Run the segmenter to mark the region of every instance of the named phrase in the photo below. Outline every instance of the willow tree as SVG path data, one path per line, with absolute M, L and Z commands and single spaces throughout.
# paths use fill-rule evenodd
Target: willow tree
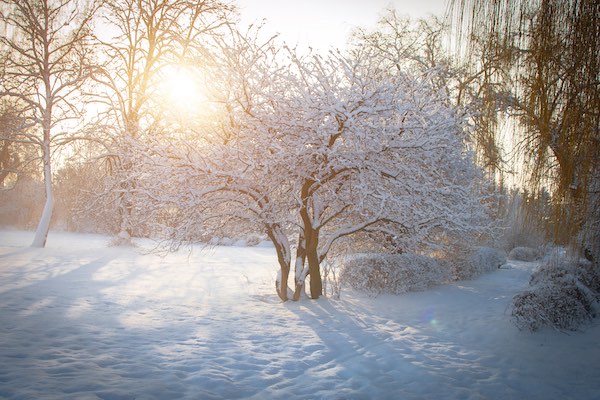
M 47 0 L 1 0 L 0 21 L 5 24 L 6 34 L 0 37 L 3 52 L 1 96 L 12 99 L 22 106 L 21 113 L 26 119 L 25 125 L 33 128 L 19 131 L 17 141 L 37 145 L 41 149 L 46 202 L 31 246 L 44 248 L 48 233 L 54 202 L 52 182 L 52 155 L 55 147 L 69 140 L 65 128 L 80 115 L 82 104 L 77 95 L 84 81 L 90 75 L 89 62 L 90 51 L 87 45 L 90 34 L 89 25 L 97 7 L 93 1 Z
M 600 174 L 600 3 L 596 0 L 494 0 L 453 0 L 453 11 L 459 34 L 464 38 L 469 38 L 471 63 L 479 66 L 492 59 L 487 65 L 503 73 L 494 73 L 489 84 L 500 84 L 509 89 L 499 100 L 509 109 L 507 114 L 515 123 L 517 150 L 523 161 L 530 189 L 538 191 L 545 186 L 552 188 L 555 210 L 554 220 L 560 228 L 554 232 L 556 239 L 574 238 L 579 234 L 584 246 L 599 258 L 600 237 L 597 212 Z M 474 43 L 484 44 L 483 58 L 474 59 Z

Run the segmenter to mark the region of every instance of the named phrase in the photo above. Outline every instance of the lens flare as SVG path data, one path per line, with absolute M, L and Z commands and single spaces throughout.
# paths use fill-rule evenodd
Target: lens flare
M 441 326 L 439 326 L 439 321 L 437 318 L 436 314 L 436 310 L 434 306 L 428 306 L 428 307 L 424 309 L 421 313 L 420 318 L 420 322 L 423 324 L 429 325 L 437 329 Z

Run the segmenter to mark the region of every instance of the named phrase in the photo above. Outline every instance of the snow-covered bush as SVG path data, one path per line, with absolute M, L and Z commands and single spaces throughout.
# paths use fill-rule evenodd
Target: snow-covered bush
M 508 258 L 512 260 L 523 261 L 528 261 L 526 262 L 537 260 L 540 256 L 539 251 L 533 248 L 527 247 L 515 247 L 509 252 Z
M 506 253 L 502 250 L 497 249 L 488 247 L 479 247 L 476 251 L 473 256 L 473 262 L 477 264 L 480 267 L 478 269 L 482 272 L 489 272 L 494 270 L 498 268 L 506 263 L 507 259 Z
M 372 295 L 377 295 L 383 293 L 397 294 L 412 291 L 419 291 L 446 282 L 451 278 L 446 265 L 442 262 L 430 257 L 403 253 L 405 254 L 371 254 L 354 257 L 346 261 L 340 276 L 342 283 L 358 290 L 364 291 Z
M 245 241 L 247 246 L 256 246 L 260 244 L 263 239 L 262 240 L 261 236 L 255 234 L 252 234 L 248 235 Z
M 455 247 L 451 253 L 446 253 L 441 255 L 437 254 L 435 257 L 445 264 L 450 272 L 453 280 L 465 280 L 472 279 L 484 273 L 492 271 L 498 268 L 502 265 L 506 263 L 506 254 L 504 251 L 489 247 L 472 247 L 466 244 L 460 247 Z
M 467 264 L 458 275 L 457 278 L 462 279 L 470 279 L 482 274 L 496 270 L 501 266 L 506 263 L 507 258 L 505 252 L 501 250 L 489 247 L 477 247 L 467 261 Z
M 577 262 L 562 258 L 547 262 L 534 273 L 530 280 L 530 288 L 514 297 L 512 307 L 512 316 L 515 323 L 519 328 L 535 331 L 545 326 L 549 326 L 562 330 L 574 330 L 583 323 L 594 317 L 598 312 L 598 302 L 600 298 L 600 273 L 597 266 L 584 260 Z

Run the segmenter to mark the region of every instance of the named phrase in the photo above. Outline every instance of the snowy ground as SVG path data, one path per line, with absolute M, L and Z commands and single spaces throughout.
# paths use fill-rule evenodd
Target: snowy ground
M 426 292 L 371 298 L 344 290 L 342 299 L 279 303 L 274 292 L 276 258 L 272 247 L 222 247 L 207 251 L 182 251 L 162 257 L 135 249 L 107 247 L 107 237 L 52 232 L 46 249 L 29 249 L 32 233 L 0 230 L 0 398 L 9 399 L 357 399 L 600 399 L 600 324 L 596 322 L 581 332 L 564 333 L 548 330 L 534 334 L 518 331 L 510 322 L 506 310 L 512 296 L 526 286 L 533 264 L 513 263 L 514 268 L 499 270 L 475 280 L 444 286 Z

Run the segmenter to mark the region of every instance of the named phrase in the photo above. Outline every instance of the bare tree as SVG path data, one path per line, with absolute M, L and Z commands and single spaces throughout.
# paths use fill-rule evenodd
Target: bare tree
M 1 20 L 7 28 L 7 35 L 0 38 L 0 42 L 7 52 L 4 66 L 2 86 L 0 94 L 14 98 L 26 106 L 28 123 L 38 129 L 20 131 L 21 141 L 33 143 L 42 149 L 43 171 L 46 199 L 44 209 L 32 245 L 36 247 L 44 247 L 49 229 L 54 201 L 52 185 L 52 160 L 53 148 L 64 143 L 69 138 L 68 125 L 78 117 L 81 104 L 77 97 L 77 93 L 83 82 L 89 75 L 88 60 L 90 53 L 88 46 L 90 20 L 97 9 L 96 3 L 65 0 L 3 0 Z
M 23 170 L 23 166 L 28 163 L 31 152 L 27 152 L 26 146 L 19 142 L 19 133 L 27 128 L 24 119 L 19 115 L 19 111 L 13 106 L 5 102 L 0 110 L 0 189 L 4 189 L 12 187 L 16 184 L 19 176 Z
M 125 243 L 129 242 L 135 225 L 132 214 L 134 206 L 132 196 L 135 184 L 131 173 L 131 163 L 126 157 L 129 141 L 142 138 L 147 134 L 154 135 L 162 129 L 161 118 L 156 111 L 160 98 L 158 86 L 164 77 L 164 70 L 170 66 L 185 64 L 205 50 L 204 41 L 206 37 L 228 21 L 228 14 L 233 8 L 220 0 L 197 1 L 185 0 L 108 0 L 105 5 L 103 16 L 106 32 L 97 34 L 105 55 L 104 66 L 94 78 L 101 84 L 95 101 L 100 104 L 101 114 L 99 124 L 108 136 L 108 152 L 115 182 L 112 191 L 118 193 L 118 204 L 120 212 L 120 239 Z

